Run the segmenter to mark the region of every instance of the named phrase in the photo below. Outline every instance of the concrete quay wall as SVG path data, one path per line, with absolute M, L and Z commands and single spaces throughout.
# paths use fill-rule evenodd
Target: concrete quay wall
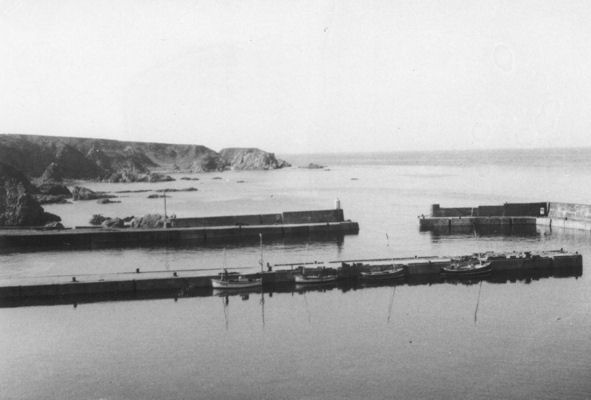
M 66 276 L 42 279 L 21 280 L 13 284 L 0 287 L 0 307 L 5 305 L 16 299 L 41 298 L 89 297 L 111 295 L 115 296 L 145 294 L 157 292 L 166 292 L 180 294 L 198 290 L 211 290 L 211 276 L 199 276 L 199 271 L 165 271 L 71 277 Z M 579 276 L 582 272 L 582 255 L 575 253 L 566 253 L 557 251 L 530 255 L 519 254 L 490 257 L 492 263 L 493 273 L 539 271 L 548 271 L 557 276 Z M 428 282 L 441 280 L 440 268 L 450 264 L 451 258 L 426 257 L 407 260 L 406 262 L 396 262 L 405 266 L 407 282 Z M 299 268 L 286 269 L 246 275 L 252 277 L 262 277 L 265 288 L 279 288 L 294 285 L 294 274 Z M 350 268 L 336 268 L 340 281 L 349 281 L 358 277 Z
M 481 228 L 492 230 L 496 228 L 500 230 L 509 230 L 512 228 L 524 228 L 531 227 L 535 232 L 536 218 L 530 217 L 513 217 L 495 216 L 493 217 L 427 217 L 419 219 L 420 231 L 434 230 L 439 231 L 461 231 L 465 230 L 469 231 Z
M 244 225 L 262 225 L 285 224 L 302 224 L 344 222 L 344 213 L 342 209 L 330 209 L 326 210 L 296 211 L 278 213 L 220 216 L 189 218 L 177 218 L 171 221 L 174 227 L 206 227 L 221 226 Z
M 580 230 L 587 231 L 591 231 L 591 221 L 570 219 L 556 218 L 536 218 L 536 225 L 550 229 L 554 228 L 557 229 Z
M 565 253 L 557 251 L 544 253 L 540 255 L 525 256 L 521 254 L 512 254 L 505 257 L 492 258 L 487 261 L 491 261 L 492 270 L 496 272 L 513 271 L 534 270 L 576 268 L 582 267 L 582 255 L 575 253 Z M 438 258 L 428 259 L 420 259 L 409 261 L 404 263 L 408 276 L 435 275 L 440 275 L 440 267 L 445 267 L 450 265 L 451 259 Z
M 474 207 L 463 207 L 443 208 L 438 204 L 432 204 L 431 217 L 466 217 L 470 216 L 475 217 L 490 217 L 494 216 L 513 217 L 519 217 L 528 216 L 535 217 L 548 215 L 550 205 L 546 202 L 536 202 L 532 203 L 506 203 L 502 205 L 481 205 Z
M 556 219 L 575 220 L 591 222 L 591 205 L 571 203 L 551 202 L 550 205 L 550 211 L 548 217 L 552 219 Z
M 87 296 L 108 294 L 149 292 L 160 291 L 167 291 L 190 290 L 196 288 L 204 288 L 211 287 L 210 281 L 211 277 L 171 277 L 169 278 L 139 279 L 120 280 L 114 281 L 96 281 L 41 284 L 0 287 L 0 298 L 54 297 L 81 296 Z
M 360 231 L 358 223 L 349 221 L 344 222 L 277 225 L 220 226 L 216 227 L 152 229 L 80 229 L 56 231 L 39 231 L 29 230 L 0 232 L 0 246 L 6 248 L 46 247 L 63 248 L 77 247 L 88 248 L 108 246 L 158 245 L 170 245 L 178 243 L 190 243 L 196 245 L 214 243 L 232 242 L 257 239 L 261 233 L 265 238 L 283 238 L 295 236 L 318 235 L 341 235 L 356 234 Z
M 462 207 L 458 208 L 442 208 L 437 204 L 432 205 L 432 215 L 428 217 L 421 216 L 419 223 L 421 231 L 433 231 L 441 233 L 456 233 L 467 232 L 471 229 L 501 231 L 526 228 L 528 232 L 535 233 L 535 227 L 540 226 L 550 228 L 569 229 L 591 231 L 591 205 L 556 202 L 539 202 L 535 203 L 506 203 L 501 206 L 480 206 L 471 208 Z

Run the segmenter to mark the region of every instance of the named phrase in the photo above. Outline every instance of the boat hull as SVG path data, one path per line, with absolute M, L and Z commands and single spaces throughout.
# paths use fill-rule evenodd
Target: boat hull
M 294 277 L 295 283 L 300 284 L 317 284 L 333 282 L 337 280 L 337 275 L 314 276 L 296 275 L 294 275 Z
M 400 269 L 396 270 L 390 270 L 370 272 L 360 272 L 360 279 L 369 281 L 380 280 L 384 280 L 404 278 L 405 277 L 405 273 L 404 269 Z
M 491 262 L 480 265 L 472 266 L 455 268 L 451 267 L 441 267 L 441 275 L 448 277 L 472 277 L 477 276 L 486 275 L 492 272 L 492 263 Z
M 262 287 L 262 278 L 254 279 L 235 280 L 213 279 L 212 277 L 211 282 L 212 288 L 217 289 L 242 289 L 247 288 Z

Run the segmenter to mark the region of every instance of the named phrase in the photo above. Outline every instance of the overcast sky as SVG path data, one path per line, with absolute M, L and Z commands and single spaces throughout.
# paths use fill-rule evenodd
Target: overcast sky
M 256 1 L 106 0 L 0 1 L 0 133 L 41 134 L 200 144 L 216 149 L 233 146 L 254 146 L 277 152 L 392 151 L 400 150 L 570 146 L 591 145 L 591 3 L 586 1 L 322 1 L 278 0 Z

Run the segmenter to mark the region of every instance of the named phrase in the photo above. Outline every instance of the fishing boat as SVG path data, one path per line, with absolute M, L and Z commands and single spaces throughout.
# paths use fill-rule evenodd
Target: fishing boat
M 213 289 L 240 289 L 262 287 L 262 277 L 258 278 L 254 277 L 247 277 L 234 272 L 229 272 L 225 267 L 225 248 L 224 250 L 224 267 L 223 272 L 219 273 L 218 278 L 211 278 L 211 284 Z M 259 262 L 261 269 L 261 274 L 263 271 L 263 257 L 262 234 L 259 234 L 260 240 L 260 248 L 261 254 Z
M 329 268 L 322 264 L 312 269 L 306 269 L 305 267 L 301 266 L 298 273 L 294 275 L 294 279 L 296 284 L 313 284 L 326 283 L 333 282 L 337 280 L 337 275 L 335 269 Z
M 317 273 L 309 274 L 300 274 L 294 274 L 295 284 L 311 284 L 326 283 L 333 282 L 337 280 L 337 274 L 332 274 L 324 275 Z
M 441 270 L 442 275 L 452 277 L 468 277 L 484 275 L 489 274 L 492 270 L 492 263 L 490 262 L 480 263 L 482 262 L 469 262 L 467 263 L 453 263 L 448 267 L 442 267 Z
M 403 278 L 405 275 L 405 270 L 403 266 L 399 265 L 390 265 L 386 266 L 370 266 L 368 270 L 362 271 L 360 273 L 360 279 L 368 281 L 379 280 L 383 280 Z
M 258 287 L 262 287 L 262 278 L 247 277 L 236 273 L 231 273 L 226 270 L 219 274 L 218 278 L 211 278 L 212 288 L 217 289 L 238 289 Z

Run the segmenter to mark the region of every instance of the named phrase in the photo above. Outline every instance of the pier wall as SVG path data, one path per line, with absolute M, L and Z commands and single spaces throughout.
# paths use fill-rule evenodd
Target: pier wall
M 189 218 L 178 218 L 171 220 L 171 224 L 175 227 L 205 227 L 222 226 L 245 225 L 266 225 L 279 224 L 283 223 L 282 214 L 261 214 L 257 215 L 248 215 L 226 216 L 203 217 Z
M 266 239 L 302 236 L 337 235 L 357 234 L 359 230 L 359 223 L 348 221 L 332 223 L 297 224 L 281 225 L 255 225 L 188 228 L 146 229 L 79 229 L 56 231 L 14 231 L 0 232 L 0 247 L 5 248 L 23 249 L 46 248 L 93 248 L 158 245 L 163 246 L 179 244 L 204 245 L 213 243 L 239 242 L 259 239 L 259 234 L 263 235 Z
M 551 230 L 552 229 L 580 230 L 585 231 L 591 231 L 591 220 L 566 219 L 564 218 L 537 218 L 536 221 L 537 226 L 546 228 Z
M 550 211 L 547 217 L 554 219 L 558 218 L 585 221 L 591 222 L 591 205 L 579 204 L 572 203 L 550 202 Z
M 39 229 L 0 230 L 0 249 L 12 248 L 16 249 L 55 248 L 97 248 L 113 246 L 134 246 L 187 244 L 200 245 L 215 243 L 247 241 L 259 238 L 260 233 L 266 238 L 284 238 L 310 236 L 317 237 L 331 235 L 341 236 L 360 232 L 358 222 L 345 221 L 342 209 L 287 212 L 276 214 L 247 215 L 173 219 L 167 228 L 83 228 L 46 231 Z
M 432 205 L 432 217 L 421 216 L 419 223 L 421 231 L 431 231 L 444 234 L 448 233 L 466 233 L 476 230 L 486 233 L 536 233 L 536 227 L 591 231 L 591 205 L 559 202 L 538 202 L 534 203 L 506 203 L 501 206 L 481 206 L 470 208 L 442 208 L 437 204 Z
M 551 229 L 556 228 L 561 229 L 576 230 L 591 231 L 591 205 L 571 203 L 551 202 L 549 207 L 550 209 L 547 218 L 537 218 L 536 222 L 538 226 L 540 226 Z
M 327 210 L 300 211 L 264 214 L 236 215 L 228 216 L 218 216 L 190 218 L 177 218 L 171 221 L 173 227 L 205 227 L 222 226 L 245 225 L 262 225 L 285 224 L 298 224 L 336 222 L 340 222 L 344 221 L 344 214 L 342 209 L 331 209 Z
M 482 217 L 491 217 L 495 216 L 512 217 L 518 217 L 527 216 L 536 217 L 548 215 L 549 206 L 547 202 L 536 202 L 534 203 L 506 203 L 502 205 L 480 205 L 476 207 L 465 207 L 443 208 L 438 204 L 433 204 L 432 207 L 431 217 L 463 217 L 467 216 Z
M 0 286 L 0 307 L 31 304 L 41 304 L 45 301 L 58 303 L 65 299 L 108 300 L 112 298 L 146 298 L 159 293 L 167 293 L 173 297 L 196 294 L 208 295 L 212 294 L 211 281 L 212 276 L 198 275 L 204 271 L 194 270 L 137 272 L 97 275 L 84 275 L 76 277 L 65 276 L 25 279 L 16 280 L 13 284 Z M 567 253 L 560 251 L 553 251 L 536 254 L 524 253 L 498 254 L 492 257 L 492 280 L 509 273 L 525 276 L 532 273 L 543 273 L 549 276 L 580 276 L 582 272 L 582 255 L 575 253 Z M 440 268 L 451 264 L 451 258 L 425 257 L 403 260 L 396 260 L 398 264 L 404 265 L 406 272 L 405 283 L 412 284 L 444 282 Z M 243 276 L 262 277 L 264 288 L 274 290 L 294 287 L 294 273 L 300 269 L 297 264 L 293 264 L 290 269 L 279 269 L 269 272 L 247 274 Z M 359 276 L 349 269 L 334 266 L 339 278 L 337 284 L 351 285 Z M 329 263 L 341 264 L 340 260 Z
M 476 230 L 482 233 L 536 233 L 536 218 L 532 217 L 470 217 L 451 217 L 421 218 L 419 221 L 421 231 L 431 231 L 443 233 L 469 233 Z
M 340 222 L 344 221 L 344 214 L 342 209 L 331 209 L 329 210 L 307 211 L 283 212 L 283 223 L 288 224 L 298 224 L 320 222 Z

